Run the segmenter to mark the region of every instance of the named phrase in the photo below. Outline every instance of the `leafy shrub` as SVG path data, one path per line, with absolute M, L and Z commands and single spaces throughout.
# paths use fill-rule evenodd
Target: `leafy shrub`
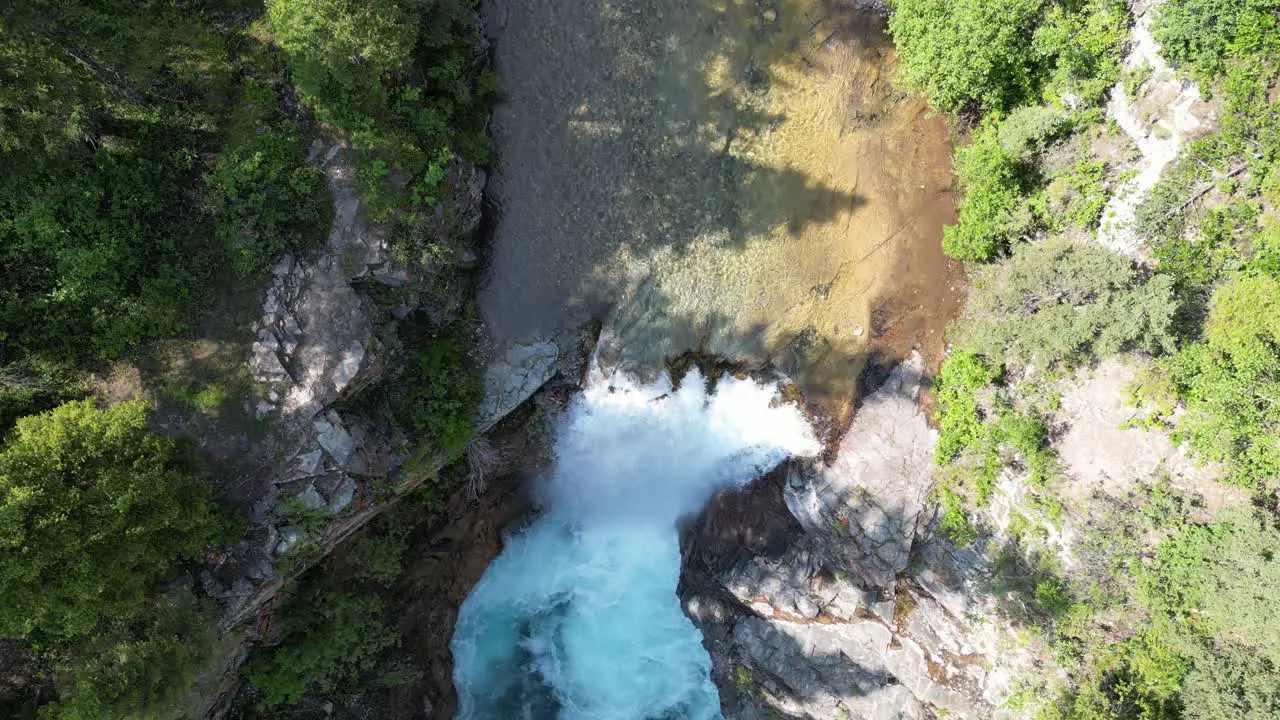
M 1010 411 L 1006 410 L 1000 414 L 997 421 L 990 430 L 989 441 L 990 445 L 998 450 L 1002 445 L 1006 445 L 1019 455 L 1024 463 L 1028 481 L 1034 485 L 1044 484 L 1049 478 L 1053 463 L 1053 455 L 1048 443 L 1048 427 L 1043 420 L 1028 413 Z M 989 482 L 994 483 L 995 478 L 991 477 Z M 989 488 L 982 489 L 989 493 Z
M 429 438 L 436 451 L 447 454 L 461 449 L 473 434 L 473 412 L 484 391 L 479 376 L 468 364 L 465 344 L 457 332 L 429 341 L 410 356 L 404 374 L 388 388 L 397 419 L 406 426 Z
M 404 530 L 397 528 L 385 528 L 378 532 L 369 532 L 359 537 L 350 547 L 344 557 L 345 564 L 354 568 L 354 574 L 358 579 L 386 586 L 395 581 L 403 572 L 404 554 L 407 548 Z
M 939 108 L 955 112 L 975 104 L 990 112 L 1007 112 L 1024 103 L 1034 103 L 1070 92 L 1088 104 L 1098 102 L 1119 74 L 1118 62 L 1130 19 L 1124 4 L 1115 0 L 1090 0 L 1078 3 L 1062 3 L 1045 0 L 893 0 L 889 28 L 902 61 L 902 75 L 909 85 L 923 92 Z
M 981 270 L 974 279 L 974 287 L 962 315 L 952 327 L 952 336 L 957 343 L 991 358 L 1010 363 L 1073 364 L 1133 348 L 1155 353 L 1173 351 L 1172 323 L 1176 308 L 1169 279 L 1157 277 L 1145 283 L 1127 259 L 1094 244 L 1055 239 L 1019 247 L 1007 262 Z
M 241 275 L 251 275 L 265 270 L 280 252 L 288 248 L 296 252 L 306 249 L 309 240 L 321 235 L 319 220 L 324 217 L 324 186 L 321 171 L 304 165 L 302 152 L 297 142 L 275 132 L 265 132 L 221 153 L 213 170 L 206 178 L 214 197 L 214 214 L 219 238 L 227 249 L 233 266 Z
M 5 438 L 19 418 L 50 410 L 62 403 L 86 395 L 87 391 L 74 375 L 61 366 L 36 362 L 29 360 L 0 368 L 0 443 Z
M 0 129 L 0 249 L 0 365 L 28 359 L 63 362 L 113 357 L 142 341 L 183 329 L 192 307 L 203 300 L 220 255 L 198 213 L 189 209 L 200 204 L 190 191 L 229 69 L 224 41 L 201 10 L 155 1 L 100 0 L 57 3 L 6 3 L 0 10 L 0 66 L 7 68 L 0 101 L 5 110 Z
M 923 92 L 937 107 L 956 112 L 971 103 L 978 103 L 987 109 L 997 111 L 1008 110 L 1034 94 L 1041 79 L 1032 46 L 1032 36 L 1047 4 L 1044 0 L 894 0 L 889 27 L 902 61 L 902 74 L 908 83 Z
M 1015 153 L 1009 151 L 1000 143 L 997 126 L 989 124 L 975 134 L 972 144 L 957 150 L 955 162 L 956 175 L 964 193 L 957 207 L 958 224 L 944 228 L 943 250 L 955 259 L 986 261 L 1007 250 L 1012 243 L 1032 226 L 1034 219 L 1023 197 L 1031 173 Z
M 936 454 L 939 463 L 945 463 L 957 457 L 966 448 L 975 445 L 982 434 L 982 415 L 978 405 L 976 395 L 979 390 L 1000 376 L 1000 369 L 991 366 L 975 353 L 963 350 L 959 350 L 952 353 L 942 364 L 940 374 L 933 386 L 938 405 L 936 420 L 940 433 Z
M 1222 513 L 1209 525 L 1190 527 L 1160 544 L 1151 570 L 1142 577 L 1142 596 L 1153 610 L 1170 617 L 1199 633 L 1216 638 L 1230 638 L 1255 650 L 1274 664 L 1280 661 L 1280 599 L 1272 591 L 1280 581 L 1280 531 L 1274 519 L 1264 512 L 1250 508 L 1236 508 Z
M 1259 655 L 1246 647 L 1227 640 L 1212 650 L 1204 649 L 1196 659 L 1192 669 L 1186 676 L 1181 696 L 1184 707 L 1183 717 L 1187 720 L 1217 720 L 1223 718 L 1272 718 L 1280 716 L 1280 668 L 1273 659 Z
M 1086 0 L 1082 2 L 1056 2 L 1052 4 L 1040 26 L 1036 28 L 1034 39 L 1035 54 L 1053 68 L 1042 92 L 1044 101 L 1064 101 L 1070 94 L 1078 104 L 1094 105 L 1104 101 L 1109 90 L 1120 79 L 1122 51 L 1128 39 L 1131 16 L 1123 0 Z
M 1266 52 L 1275 53 L 1280 47 L 1280 0 L 1169 0 L 1158 7 L 1152 29 L 1155 38 L 1161 47 L 1161 54 L 1174 64 L 1189 64 L 1199 74 L 1207 77 L 1222 73 L 1229 58 L 1250 56 Z
M 1279 648 L 1276 622 L 1280 608 L 1271 592 L 1278 572 L 1275 557 L 1280 548 L 1280 532 L 1267 512 L 1248 508 L 1226 510 L 1208 525 L 1189 527 L 1161 542 L 1151 567 L 1139 572 L 1140 595 L 1153 615 L 1131 638 L 1114 645 L 1099 640 L 1089 650 L 1082 683 L 1037 716 L 1043 720 L 1207 720 L 1220 718 L 1273 717 L 1280 709 L 1280 669 L 1274 657 Z
M 206 666 L 216 659 L 219 648 L 215 618 L 207 603 L 199 601 L 187 590 L 173 588 L 151 602 L 141 616 L 131 619 L 115 619 L 107 630 L 73 651 L 73 659 L 56 670 L 59 701 L 40 709 L 40 720 L 93 720 L 99 718 L 112 718 L 120 720 L 178 720 L 183 714 L 182 701 Z
M 1268 276 L 1236 277 L 1214 293 L 1213 306 L 1205 326 L 1205 341 L 1188 346 L 1165 364 L 1176 394 L 1185 401 L 1188 413 L 1179 423 L 1174 437 L 1188 441 L 1192 449 L 1202 457 L 1226 464 L 1231 482 L 1252 488 L 1265 479 L 1280 477 L 1280 407 L 1273 401 L 1280 388 L 1280 282 Z
M 361 674 L 372 669 L 380 652 L 399 643 L 399 636 L 382 622 L 383 606 L 375 596 L 314 589 L 293 599 L 281 609 L 279 620 L 282 637 L 280 646 L 256 655 L 246 664 L 245 674 L 261 694 L 263 706 L 295 704 L 309 691 L 326 692 L 358 679 Z
M 34 358 L 87 360 L 115 356 L 142 340 L 175 332 L 184 326 L 185 310 L 208 283 L 207 270 L 217 260 L 196 238 L 195 227 L 177 210 L 190 202 L 181 190 L 186 184 L 181 168 L 172 161 L 100 151 L 74 177 L 7 203 L 0 214 L 0 330 L 0 362 Z
M 1057 231 L 1073 226 L 1086 230 L 1094 230 L 1102 216 L 1109 196 L 1103 185 L 1106 169 L 1104 164 L 1096 161 L 1082 160 L 1064 172 L 1052 178 L 1046 189 L 1046 196 L 1050 226 Z
M 1072 129 L 1073 124 L 1069 115 L 1059 108 L 1043 105 L 1030 105 L 1015 109 L 999 123 L 996 133 L 1000 146 L 1008 153 L 1022 161 L 1026 161 L 1041 153 L 1056 140 L 1060 139 Z
M 1254 203 L 1230 203 L 1209 210 L 1203 214 L 1194 230 L 1184 230 L 1178 225 L 1170 228 L 1171 233 L 1160 237 L 1154 244 L 1153 253 L 1158 262 L 1157 268 L 1159 272 L 1172 278 L 1189 301 L 1193 301 L 1214 283 L 1241 266 L 1242 249 L 1246 247 L 1256 225 L 1258 209 Z
M 397 203 L 424 201 L 424 193 L 407 193 L 389 184 L 389 169 L 406 169 L 413 178 L 421 177 L 441 151 L 452 148 L 478 162 L 484 162 L 487 149 L 482 131 L 487 110 L 476 87 L 475 26 L 471 4 L 457 0 L 432 0 L 425 2 L 402 0 L 268 0 L 266 24 L 289 58 L 295 84 L 306 102 L 314 108 L 318 118 L 347 132 L 362 155 L 360 187 L 374 217 L 387 217 Z
M 953 543 L 960 545 L 967 545 L 977 540 L 977 531 L 965 506 L 965 499 L 951 488 L 942 488 L 938 494 L 939 504 L 942 511 L 939 521 L 939 527 L 944 536 Z
M 207 488 L 182 466 L 176 442 L 146 429 L 146 404 L 136 400 L 100 410 L 88 402 L 71 402 L 44 414 L 19 419 L 11 442 L 0 451 L 0 635 L 65 640 L 91 633 L 105 618 L 129 618 L 143 606 L 148 589 L 181 556 L 194 556 L 219 537 L 220 526 Z

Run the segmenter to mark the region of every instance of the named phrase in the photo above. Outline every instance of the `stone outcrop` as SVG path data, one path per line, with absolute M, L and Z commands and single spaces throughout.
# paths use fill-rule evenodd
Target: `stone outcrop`
M 884 385 L 867 398 L 829 465 L 797 463 L 762 480 L 745 496 L 718 495 L 689 532 L 681 593 L 688 613 L 703 630 L 727 718 L 930 718 L 944 711 L 952 717 L 989 717 L 1017 667 L 1032 660 L 1007 646 L 1006 628 L 991 620 L 994 608 L 977 589 L 986 563 L 977 554 L 951 546 L 932 532 L 934 518 L 924 502 L 932 485 L 934 433 L 916 404 L 922 365 L 918 356 L 894 369 Z
M 387 358 L 396 348 L 387 347 L 383 327 L 420 309 L 434 321 L 448 322 L 464 299 L 442 296 L 436 271 L 453 273 L 458 264 L 437 267 L 400 263 L 388 241 L 387 229 L 363 218 L 352 154 L 345 145 L 315 140 L 308 161 L 323 170 L 332 198 L 333 221 L 324 246 L 302 258 L 286 253 L 274 266 L 258 319 L 251 328 L 254 339 L 247 365 L 260 393 L 249 408 L 265 428 L 262 457 L 272 457 L 253 477 L 245 478 L 249 527 L 245 537 L 224 553 L 210 557 L 198 580 L 206 592 L 223 603 L 222 626 L 230 628 L 256 613 L 279 589 L 283 567 L 314 560 L 375 515 L 401 480 L 395 473 L 410 449 L 407 436 L 384 421 L 334 409 L 337 402 L 380 380 Z M 485 173 L 458 160 L 447 169 L 443 185 L 449 190 L 424 231 L 438 237 L 469 238 L 479 225 Z M 514 406 L 503 400 L 488 417 L 490 424 Z M 332 520 L 318 535 L 314 529 L 325 516 Z M 374 296 L 391 296 L 395 302 L 377 301 Z
M 1123 63 L 1126 69 L 1150 68 L 1150 77 L 1137 88 L 1127 87 L 1133 80 L 1123 80 L 1112 89 L 1106 111 L 1138 148 L 1141 158 L 1133 168 L 1135 175 L 1118 187 L 1105 208 L 1096 240 L 1109 249 L 1137 260 L 1143 259 L 1146 253 L 1144 241 L 1135 228 L 1136 210 L 1159 180 L 1164 169 L 1177 158 L 1180 149 L 1187 141 L 1214 124 L 1214 106 L 1203 100 L 1197 84 L 1179 75 L 1161 56 L 1158 45 L 1151 33 L 1152 10 L 1159 0 L 1139 0 L 1133 3 L 1137 19 L 1131 35 L 1130 50 Z
M 499 420 L 529 398 L 557 372 L 560 353 L 557 343 L 548 339 L 523 343 L 511 343 L 489 363 L 486 370 L 484 398 L 477 410 L 477 424 L 482 431 L 491 427 Z
M 1055 420 L 1065 428 L 1056 448 L 1070 482 L 1060 490 L 1062 497 L 1080 502 L 1098 492 L 1121 500 L 1141 483 L 1154 483 L 1165 480 L 1174 488 L 1202 499 L 1210 515 L 1225 507 L 1247 502 L 1249 494 L 1241 489 L 1219 483 L 1221 468 L 1200 463 L 1190 456 L 1187 447 L 1175 445 L 1166 430 L 1131 427 L 1141 412 L 1126 402 L 1127 391 L 1139 378 L 1137 359 L 1112 358 L 1102 361 L 1095 369 L 1083 370 L 1063 384 L 1061 408 Z

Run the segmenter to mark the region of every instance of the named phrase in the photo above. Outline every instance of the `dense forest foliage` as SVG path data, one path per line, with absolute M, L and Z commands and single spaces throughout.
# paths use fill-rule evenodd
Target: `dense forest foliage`
M 945 251 L 972 263 L 973 292 L 950 337 L 956 347 L 937 378 L 941 527 L 956 542 L 971 543 L 993 537 L 980 519 L 1003 473 L 1024 477 L 1030 497 L 1004 531 L 1005 545 L 986 545 L 996 556 L 997 589 L 1014 599 L 1009 614 L 1043 633 L 1072 678 L 1066 688 L 1026 678 L 1008 709 L 1046 720 L 1152 720 L 1280 717 L 1280 667 L 1276 630 L 1280 625 L 1280 515 L 1275 500 L 1280 474 L 1280 246 L 1280 0 L 1164 0 L 1154 12 L 1152 30 L 1164 57 L 1222 107 L 1217 129 L 1190 143 L 1138 209 L 1137 228 L 1154 262 L 1142 267 L 1089 241 L 1118 172 L 1090 150 L 1119 134 L 1101 111 L 1107 88 L 1118 82 L 1137 95 L 1151 68 L 1121 68 L 1130 15 L 1122 3 L 1105 0 L 894 0 L 890 27 L 903 60 L 901 79 L 947 110 L 971 138 L 956 150 L 955 166 L 960 194 L 958 223 L 946 229 Z M 1094 508 L 1071 571 L 1044 545 L 1043 526 L 1060 523 L 1066 510 L 1056 488 L 1061 471 L 1048 428 L 1060 401 L 1055 380 L 1120 353 L 1146 358 L 1144 379 L 1132 391 L 1139 426 L 1167 428 L 1201 460 L 1219 464 L 1224 482 L 1252 491 L 1255 502 L 1208 517 L 1188 497 L 1165 484 L 1143 485 L 1119 505 Z
M 486 96 L 496 88 L 478 44 L 473 2 L 463 0 L 18 0 L 0 4 L 0 290 L 0 644 L 0 652 L 23 652 L 47 673 L 39 718 L 163 718 L 180 716 L 183 696 L 239 642 L 216 634 L 210 602 L 182 578 L 207 551 L 236 537 L 242 524 L 214 502 L 195 444 L 156 433 L 141 399 L 103 407 L 96 385 L 113 365 L 142 362 L 156 342 L 192 333 L 225 298 L 256 297 L 281 252 L 305 253 L 324 239 L 331 205 L 323 173 L 306 158 L 311 138 L 341 139 L 353 148 L 367 215 L 395 226 L 391 235 L 405 253 L 427 253 L 434 239 L 420 231 L 448 163 L 456 157 L 485 162 Z M 476 390 L 457 343 L 444 343 L 395 389 L 414 405 L 413 430 L 439 435 L 432 446 L 465 442 Z M 254 675 L 273 702 L 327 678 L 291 661 L 275 672 L 258 662 Z M 167 389 L 195 409 L 242 401 L 222 388 L 183 387 Z M 0 697 L 0 715 L 34 716 L 33 698 Z M 364 613 L 359 602 L 340 607 Z

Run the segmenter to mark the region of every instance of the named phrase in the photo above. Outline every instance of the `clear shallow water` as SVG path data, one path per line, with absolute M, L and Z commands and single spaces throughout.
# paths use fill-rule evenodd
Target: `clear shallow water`
M 556 468 L 541 488 L 543 515 L 513 535 L 463 604 L 452 643 L 460 718 L 467 720 L 560 718 L 566 720 L 703 720 L 722 717 L 700 633 L 683 613 L 676 592 L 681 562 L 675 521 L 697 511 L 716 489 L 745 484 L 791 455 L 813 455 L 820 449 L 800 411 L 791 405 L 774 405 L 777 386 L 725 377 L 709 394 L 701 376 L 692 371 L 675 391 L 665 376 L 649 386 L 623 379 L 595 377 L 573 402 L 556 440 Z

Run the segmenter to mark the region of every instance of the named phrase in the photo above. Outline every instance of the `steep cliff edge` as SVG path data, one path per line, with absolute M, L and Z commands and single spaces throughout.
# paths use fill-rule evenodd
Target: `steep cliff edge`
M 1009 650 L 1013 634 L 995 615 L 993 602 L 978 591 L 986 559 L 953 545 L 938 535 L 933 511 L 928 505 L 936 434 L 916 404 L 922 380 L 919 357 L 895 367 L 882 387 L 867 397 L 829 465 L 797 462 L 759 481 L 747 494 L 720 494 L 689 527 L 681 593 L 687 611 L 704 630 L 727 718 L 928 718 L 943 710 L 960 717 L 985 717 L 1020 667 L 1033 660 L 1026 653 Z

